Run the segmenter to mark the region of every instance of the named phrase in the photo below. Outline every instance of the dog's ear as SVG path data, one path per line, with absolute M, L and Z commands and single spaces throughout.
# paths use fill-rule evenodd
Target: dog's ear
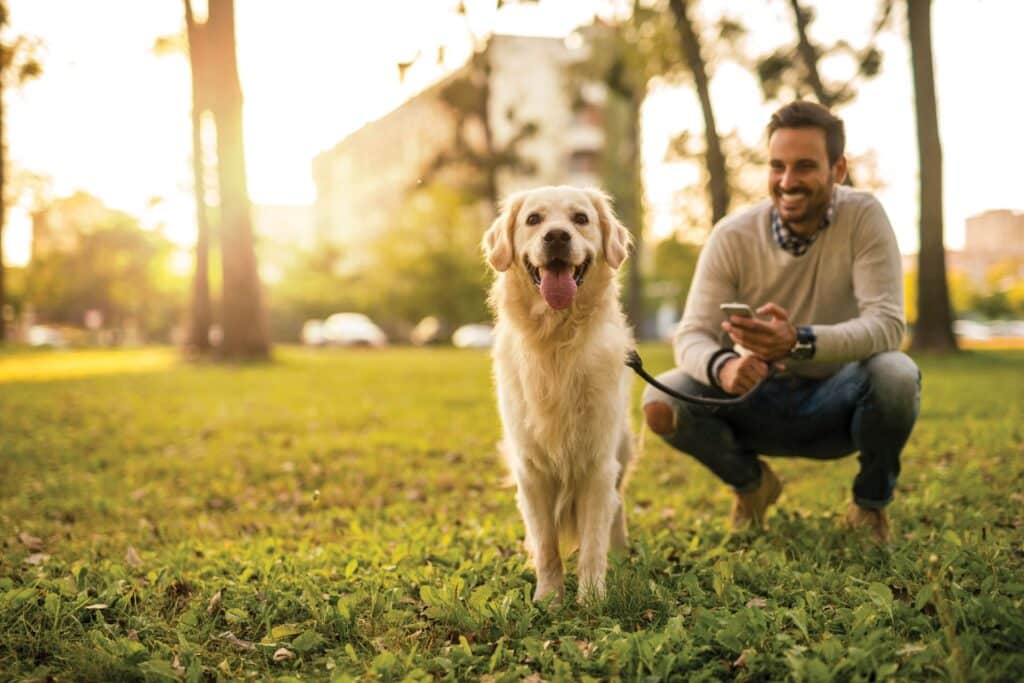
M 625 259 L 632 240 L 629 232 L 620 222 L 612 209 L 610 197 L 605 193 L 599 190 L 590 188 L 586 191 L 599 216 L 600 227 L 602 236 L 604 256 L 606 262 L 613 268 L 617 269 Z
M 506 199 L 503 209 L 485 233 L 483 238 L 482 245 L 486 260 L 498 272 L 506 271 L 512 264 L 514 259 L 513 232 L 519 209 L 522 205 L 523 197 L 520 193 Z

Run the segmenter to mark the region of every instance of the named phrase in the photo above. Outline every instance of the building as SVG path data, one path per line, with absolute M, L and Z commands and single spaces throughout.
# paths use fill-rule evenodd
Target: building
M 604 138 L 601 116 L 602 90 L 593 86 L 574 94 L 569 69 L 586 56 L 584 47 L 569 47 L 563 39 L 506 35 L 492 36 L 481 56 L 487 63 L 489 100 L 487 122 L 496 148 L 502 148 L 526 123 L 536 125 L 536 133 L 521 142 L 516 151 L 533 166 L 533 174 L 503 172 L 498 179 L 498 196 L 539 184 L 599 185 L 599 157 Z M 350 254 L 364 252 L 358 248 L 386 231 L 408 193 L 421 181 L 425 170 L 440 153 L 456 144 L 456 112 L 440 97 L 447 86 L 472 74 L 470 62 L 460 69 L 377 120 L 362 127 L 313 160 L 313 173 L 317 191 L 314 213 L 319 238 L 342 244 Z
M 952 253 L 949 264 L 951 268 L 963 271 L 975 282 L 983 282 L 989 269 L 996 263 L 1010 261 L 1018 261 L 1017 276 L 1024 279 L 1024 213 L 1004 209 L 987 211 L 968 218 L 966 222 L 965 245 L 961 251 Z
M 987 211 L 967 218 L 964 245 L 961 250 L 946 250 L 947 271 L 965 273 L 974 283 L 983 284 L 990 268 L 998 263 L 1017 262 L 1017 278 L 1024 279 L 1024 212 L 1000 209 Z M 917 253 L 903 256 L 904 271 L 911 271 L 917 268 Z

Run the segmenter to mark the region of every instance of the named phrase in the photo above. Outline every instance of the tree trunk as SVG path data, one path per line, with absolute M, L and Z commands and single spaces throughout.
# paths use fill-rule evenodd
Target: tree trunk
M 6 337 L 6 321 L 4 315 L 6 304 L 6 292 L 5 285 L 6 275 L 4 261 L 3 239 L 6 216 L 6 140 L 4 124 L 5 111 L 3 105 L 3 96 L 2 79 L 0 79 L 0 347 L 4 344 Z
M 914 86 L 919 158 L 920 246 L 918 268 L 918 318 L 912 341 L 912 349 L 948 352 L 958 349 L 952 329 L 952 318 L 945 264 L 945 253 L 943 241 L 942 162 L 932 62 L 930 23 L 930 0 L 907 0 L 910 45 Z
M 797 0 L 790 0 L 798 37 L 798 52 L 806 68 L 808 84 L 819 103 L 827 108 L 831 109 L 836 100 L 835 96 L 826 90 L 818 69 L 819 52 L 811 43 L 807 31 L 808 26 L 807 15 Z M 853 187 L 854 183 L 852 173 L 848 170 L 842 184 Z
M 641 261 L 643 250 L 643 232 L 644 222 L 642 198 L 643 194 L 641 153 L 642 145 L 641 114 L 643 94 L 634 92 L 628 101 L 627 122 L 627 139 L 625 143 L 628 153 L 625 162 L 628 168 L 629 186 L 624 188 L 620 199 L 619 214 L 631 231 L 633 239 L 633 249 L 628 264 L 628 297 L 626 301 L 626 312 L 637 339 L 642 340 L 647 338 L 645 326 L 644 295 Z
M 705 125 L 706 153 L 706 163 L 709 174 L 709 190 L 712 208 L 712 224 L 717 224 L 728 212 L 730 197 L 725 161 L 715 123 L 709 91 L 709 82 L 698 36 L 690 19 L 687 14 L 687 0 L 670 0 L 670 6 L 675 16 L 681 49 L 694 80 L 695 87 L 701 104 Z
M 207 100 L 204 94 L 209 80 L 203 72 L 205 65 L 203 48 L 204 28 L 195 23 L 190 0 L 184 0 L 192 80 L 192 143 L 194 190 L 196 206 L 197 238 L 195 248 L 195 267 L 187 346 L 194 352 L 205 355 L 210 349 L 209 331 L 211 323 L 211 309 L 209 287 L 209 233 L 208 210 L 205 198 L 204 168 L 201 138 L 201 116 Z
M 218 175 L 221 214 L 220 231 L 223 280 L 222 313 L 223 339 L 221 345 L 221 354 L 228 359 L 259 359 L 268 357 L 270 347 L 261 299 L 251 220 L 251 206 L 247 191 L 242 120 L 242 95 L 236 60 L 233 0 L 209 0 L 208 41 L 212 63 L 217 75 L 212 104 L 217 132 Z

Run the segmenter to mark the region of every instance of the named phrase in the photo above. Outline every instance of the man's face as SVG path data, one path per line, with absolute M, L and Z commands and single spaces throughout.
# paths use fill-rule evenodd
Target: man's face
M 800 128 L 779 128 L 769 138 L 769 187 L 772 201 L 782 220 L 792 227 L 805 227 L 813 233 L 827 208 L 834 182 L 842 182 L 846 172 L 846 157 L 840 157 L 835 166 L 829 167 L 824 130 L 813 127 Z

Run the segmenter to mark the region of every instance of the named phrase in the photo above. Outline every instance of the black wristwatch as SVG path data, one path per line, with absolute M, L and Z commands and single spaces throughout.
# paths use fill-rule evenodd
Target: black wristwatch
M 796 341 L 789 352 L 789 356 L 796 360 L 808 360 L 814 357 L 816 349 L 816 337 L 811 326 L 803 326 L 797 328 L 797 334 Z

